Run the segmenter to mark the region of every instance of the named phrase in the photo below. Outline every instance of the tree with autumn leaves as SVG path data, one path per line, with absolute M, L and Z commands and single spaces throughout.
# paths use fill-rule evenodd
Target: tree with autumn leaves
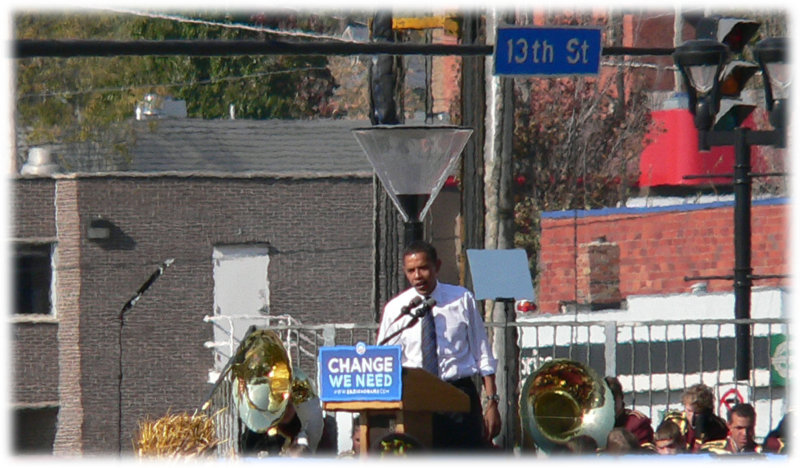
M 186 101 L 188 117 L 210 119 L 228 118 L 232 107 L 237 118 L 254 119 L 280 118 L 285 119 L 323 118 L 344 115 L 334 96 L 338 84 L 329 66 L 328 56 L 236 56 L 220 57 L 152 56 L 78 57 L 61 58 L 51 57 L 20 59 L 15 61 L 16 82 L 14 111 L 18 138 L 27 145 L 69 142 L 103 141 L 124 146 L 125 134 L 118 134 L 117 124 L 132 119 L 137 102 L 150 93 Z M 117 12 L 93 12 L 19 11 L 13 16 L 14 38 L 19 39 L 180 40 L 308 40 L 316 35 L 338 34 L 343 24 L 353 18 L 347 13 L 325 16 L 287 11 L 264 13 L 183 12 L 173 15 Z M 282 36 L 281 32 L 303 31 L 305 35 L 301 38 Z
M 644 75 L 628 67 L 620 59 L 614 67 L 605 67 L 600 76 L 578 77 L 538 78 L 515 80 L 514 93 L 513 184 L 515 236 L 513 244 L 527 251 L 532 271 L 536 269 L 541 213 L 547 211 L 586 209 L 613 206 L 625 200 L 637 184 L 639 175 L 638 158 L 645 144 L 644 138 L 650 121 Z M 561 14 L 548 19 L 550 23 L 570 25 L 604 23 L 606 34 L 614 40 L 614 16 L 583 18 L 578 15 Z

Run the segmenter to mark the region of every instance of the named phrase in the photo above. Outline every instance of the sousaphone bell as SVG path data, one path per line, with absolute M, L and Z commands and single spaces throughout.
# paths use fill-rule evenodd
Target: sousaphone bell
M 523 428 L 542 451 L 550 452 L 574 438 L 582 436 L 590 436 L 600 449 L 605 448 L 608 435 L 614 426 L 614 400 L 610 389 L 603 379 L 599 378 L 591 368 L 579 362 L 562 359 L 557 359 L 546 362 L 526 379 L 520 397 L 520 415 Z

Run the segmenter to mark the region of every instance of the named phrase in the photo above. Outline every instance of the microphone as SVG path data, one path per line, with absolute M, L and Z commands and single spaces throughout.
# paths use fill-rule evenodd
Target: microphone
M 431 311 L 432 307 L 436 305 L 436 300 L 432 298 L 428 297 L 422 304 L 422 305 L 417 311 L 414 315 L 418 318 L 423 316 Z
M 416 314 L 412 314 L 411 310 L 423 304 L 423 297 L 416 296 L 406 305 L 401 307 L 401 313 L 393 320 L 392 325 L 405 315 L 417 316 Z
M 429 312 L 436 303 L 434 299 L 429 297 L 423 301 L 421 297 L 417 296 L 412 299 L 407 306 L 401 307 L 401 314 L 398 315 L 392 323 L 392 325 L 400 319 L 404 315 L 410 315 L 413 317 L 407 324 L 388 336 L 383 338 L 379 344 L 379 345 L 383 345 L 388 342 L 388 341 L 413 325 L 424 315 Z M 422 305 L 416 312 L 412 313 L 411 309 L 419 306 Z
M 410 310 L 415 308 L 421 304 L 422 304 L 423 300 L 421 297 L 417 296 L 410 301 L 408 305 L 401 307 L 401 315 L 405 315 L 409 314 Z

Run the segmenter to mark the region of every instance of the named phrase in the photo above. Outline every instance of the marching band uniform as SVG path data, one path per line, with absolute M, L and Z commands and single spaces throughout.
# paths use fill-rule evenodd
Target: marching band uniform
M 681 411 L 671 411 L 664 415 L 664 420 L 671 420 L 680 428 L 686 442 L 686 451 L 690 453 L 694 453 L 698 452 L 703 444 L 710 441 L 719 440 L 724 440 L 728 434 L 728 430 L 727 425 L 723 419 L 710 412 L 703 415 L 695 415 L 707 418 L 703 428 L 694 427 L 687 418 L 685 412 Z M 699 428 L 701 432 L 697 432 Z
M 754 442 L 749 445 L 742 447 L 738 447 L 734 440 L 730 437 L 726 437 L 725 439 L 708 441 L 702 444 L 700 448 L 700 452 L 718 454 L 728 454 L 751 453 L 761 453 L 763 448 Z
M 615 420 L 615 427 L 626 429 L 636 437 L 640 445 L 648 444 L 653 442 L 654 432 L 650 418 L 638 411 L 631 409 L 624 409 L 622 414 Z

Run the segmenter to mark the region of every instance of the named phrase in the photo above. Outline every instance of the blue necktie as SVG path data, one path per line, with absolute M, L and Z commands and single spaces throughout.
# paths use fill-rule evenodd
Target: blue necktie
M 421 319 L 421 330 L 422 334 L 421 339 L 422 363 L 423 368 L 434 375 L 438 377 L 439 373 L 437 350 L 437 342 L 435 326 L 433 317 L 433 313 L 430 307 L 426 307 L 425 312 Z

